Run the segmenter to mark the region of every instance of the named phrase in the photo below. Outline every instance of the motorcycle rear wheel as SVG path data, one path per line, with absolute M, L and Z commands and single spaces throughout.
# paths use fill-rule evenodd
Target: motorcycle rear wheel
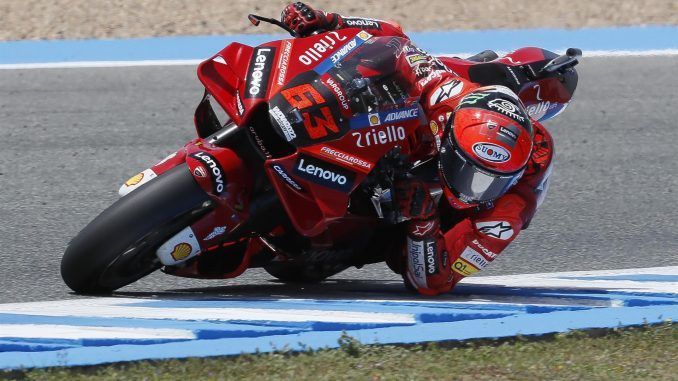
M 186 165 L 180 165 L 118 200 L 87 225 L 68 245 L 61 262 L 61 275 L 67 286 L 77 293 L 90 294 L 105 294 L 134 282 L 160 268 L 161 264 L 155 253 L 158 247 L 171 237 L 200 218 L 211 209 L 211 202 L 208 196 L 195 181 Z

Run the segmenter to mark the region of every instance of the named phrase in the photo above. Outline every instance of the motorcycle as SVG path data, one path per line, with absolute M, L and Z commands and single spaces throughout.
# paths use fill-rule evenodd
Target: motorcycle
M 69 242 L 61 263 L 61 274 L 66 284 L 75 292 L 95 294 L 112 292 L 157 270 L 176 276 L 215 279 L 236 277 L 248 268 L 261 267 L 282 281 L 318 282 L 343 270 L 383 261 L 385 253 L 400 247 L 403 227 L 391 196 L 394 180 L 426 169 L 427 161 L 413 163 L 407 158 L 413 147 L 415 129 L 427 124 L 417 97 L 413 97 L 395 69 L 394 60 L 411 41 L 403 38 L 371 36 L 366 30 L 351 28 L 270 42 L 254 47 L 233 43 L 199 65 L 196 73 L 206 90 L 193 116 L 197 137 L 169 156 L 126 181 L 118 191 L 122 197 L 93 220 Z M 504 85 L 516 91 L 534 121 L 550 120 L 564 109 L 578 84 L 575 67 L 582 52 L 571 48 L 563 56 L 540 48 L 521 48 L 501 58 L 489 50 L 469 58 L 439 57 L 440 62 L 459 75 L 482 85 Z M 249 15 L 255 25 L 264 20 L 285 27 L 275 20 Z

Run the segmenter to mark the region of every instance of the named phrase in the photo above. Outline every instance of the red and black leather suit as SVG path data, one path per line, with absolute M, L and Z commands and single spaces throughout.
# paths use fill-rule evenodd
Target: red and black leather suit
M 407 247 L 386 261 L 394 271 L 401 273 L 407 285 L 426 295 L 433 295 L 449 291 L 463 278 L 474 274 L 488 265 L 527 227 L 547 192 L 549 176 L 554 154 L 552 138 L 546 129 L 536 121 L 532 121 L 533 131 L 533 148 L 524 173 L 520 180 L 503 195 L 491 203 L 480 204 L 467 204 L 451 196 L 438 203 L 429 196 L 429 188 L 441 186 L 416 179 L 399 186 L 398 191 L 402 214 L 409 218 L 408 227 Z M 429 126 L 423 127 L 418 132 L 421 143 L 414 154 L 418 158 L 436 157 L 449 120 L 461 99 L 479 86 L 459 77 L 438 60 L 413 46 L 398 58 L 398 69 L 413 86 L 414 96 L 419 95 L 421 104 L 429 121 Z M 365 18 L 351 17 L 314 10 L 301 3 L 287 5 L 282 14 L 282 21 L 303 37 L 319 30 L 333 30 L 352 27 L 364 29 L 374 36 L 392 36 L 408 38 L 397 23 Z M 463 81 L 463 91 L 453 96 L 441 96 L 441 87 L 452 79 Z M 431 263 L 418 264 L 408 260 L 408 253 L 413 250 L 423 250 Z

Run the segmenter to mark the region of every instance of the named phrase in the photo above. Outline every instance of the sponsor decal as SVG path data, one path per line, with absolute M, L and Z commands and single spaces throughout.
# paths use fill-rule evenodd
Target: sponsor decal
M 226 231 L 226 227 L 224 226 L 218 226 L 214 228 L 212 232 L 207 235 L 204 239 L 206 241 L 211 240 L 219 236 L 224 234 Z
M 381 124 L 381 121 L 378 113 L 374 113 L 376 114 L 369 114 L 368 117 L 369 125 L 372 126 L 377 126 Z
M 266 147 L 263 141 L 259 136 L 254 128 L 255 127 L 249 126 L 249 130 L 255 142 L 262 153 L 266 158 L 271 158 L 272 156 L 270 152 Z
M 452 270 L 463 276 L 470 276 L 478 272 L 479 270 L 466 261 L 460 258 L 458 258 L 452 265 Z
M 236 103 L 237 107 L 238 115 L 241 116 L 244 114 L 245 110 L 239 94 L 239 91 L 236 91 Z
M 335 165 L 314 158 L 309 156 L 299 155 L 294 168 L 295 173 L 300 177 L 326 187 L 344 192 L 350 192 L 354 182 L 355 174 Z
M 199 254 L 200 252 L 200 245 L 194 233 L 190 227 L 186 227 L 179 232 L 164 243 L 157 249 L 156 254 L 158 258 L 163 265 L 175 265 L 185 261 Z
M 416 78 L 420 79 L 421 82 L 419 84 L 420 88 L 422 88 L 431 80 L 423 80 L 435 71 L 433 69 L 430 65 L 419 65 L 415 67 L 414 67 L 413 71 L 415 75 Z
M 245 99 L 256 98 L 263 98 L 267 89 L 271 72 L 272 60 L 275 55 L 276 48 L 270 47 L 259 47 L 254 49 L 253 58 L 248 69 L 248 73 L 246 78 L 245 91 Z
M 351 154 L 326 146 L 321 146 L 319 153 L 325 156 L 349 165 L 354 166 L 360 167 L 363 172 L 368 172 L 372 170 L 373 164 L 365 160 Z
M 509 138 L 511 141 L 516 142 L 520 133 L 520 130 L 513 126 L 505 127 L 501 126 L 499 130 L 499 133 Z
M 417 237 L 422 237 L 429 233 L 434 227 L 436 222 L 432 221 L 423 221 L 416 224 L 415 225 L 415 230 L 411 234 Z
M 342 19 L 345 27 L 349 27 L 365 29 L 374 29 L 381 30 L 381 24 L 377 21 L 372 19 L 358 18 L 348 18 L 344 17 Z
M 151 169 L 146 169 L 127 180 L 119 189 L 118 192 L 120 196 L 124 196 L 148 182 L 157 177 L 157 174 Z
M 437 246 L 435 240 L 428 240 L 424 242 L 425 250 L 425 261 L 426 259 L 425 266 L 427 275 L 434 275 L 439 273 L 439 266 L 437 256 Z
M 356 138 L 355 145 L 361 148 L 392 143 L 396 143 L 405 140 L 406 136 L 406 131 L 404 127 L 400 126 L 385 126 L 387 127 L 373 128 L 369 130 L 365 129 L 358 132 L 353 132 L 352 135 Z
M 346 57 L 358 47 L 362 45 L 366 41 L 372 37 L 369 33 L 362 31 L 347 42 L 329 57 L 320 62 L 313 70 L 320 74 L 327 72 L 330 69 L 337 63 Z M 337 32 L 329 32 L 333 34 Z
M 468 105 L 474 105 L 478 103 L 478 101 L 484 100 L 484 99 L 490 95 L 490 93 L 483 92 L 481 93 L 471 93 L 467 95 L 463 98 L 459 104 L 459 106 L 467 104 Z
M 421 66 L 416 68 L 415 69 L 415 75 L 418 77 L 426 77 L 419 80 L 419 87 L 422 88 L 429 84 L 433 80 L 441 77 L 441 71 L 437 70 L 433 70 L 428 66 Z
M 324 53 L 334 50 L 334 49 L 338 42 L 344 41 L 348 38 L 336 32 L 331 32 L 326 34 L 313 45 L 301 54 L 298 58 L 301 63 L 308 66 L 320 61 L 324 57 Z
M 272 166 L 273 170 L 284 180 L 293 188 L 298 191 L 304 191 L 304 190 L 297 182 L 293 180 L 287 172 L 280 166 L 276 164 Z
M 144 173 L 139 173 L 128 179 L 124 184 L 124 185 L 130 187 L 130 186 L 134 186 L 140 183 L 144 178 Z
M 384 123 L 392 123 L 418 118 L 419 114 L 419 106 L 414 106 L 407 109 L 400 110 L 392 112 L 387 113 L 384 119 Z
M 204 167 L 200 166 L 198 166 L 194 169 L 193 174 L 196 176 L 201 178 L 205 178 L 207 177 L 207 173 Z
M 406 56 L 407 60 L 407 61 L 410 66 L 413 67 L 420 64 L 424 62 L 428 62 L 428 58 L 426 55 L 420 54 L 414 54 Z
M 496 258 L 497 254 L 484 247 L 477 239 L 474 239 L 472 242 L 484 255 L 492 259 Z
M 225 190 L 225 177 L 223 169 L 216 159 L 210 154 L 206 152 L 202 151 L 197 152 L 190 155 L 190 156 L 204 163 L 209 171 L 214 193 L 217 195 L 221 195 Z
M 476 223 L 476 227 L 479 232 L 485 235 L 502 240 L 508 240 L 513 236 L 514 232 L 511 226 L 508 222 L 504 221 L 486 221 Z
M 181 261 L 187 258 L 192 253 L 193 249 L 193 248 L 189 243 L 183 242 L 174 246 L 173 250 L 170 254 L 172 258 L 176 261 Z
M 373 127 L 385 124 L 393 124 L 397 122 L 401 122 L 419 118 L 420 113 L 420 109 L 418 105 L 415 105 L 404 108 L 375 113 L 363 114 L 359 114 L 352 118 L 349 122 L 351 129 L 362 129 L 370 126 Z
M 490 143 L 475 143 L 472 148 L 473 152 L 479 157 L 484 160 L 495 163 L 503 163 L 508 161 L 511 156 L 509 152 L 504 148 L 498 145 Z
M 350 112 L 349 100 L 343 89 L 339 85 L 331 76 L 323 81 L 334 93 L 341 106 L 342 110 Z
M 270 115 L 274 118 L 283 133 L 285 137 L 288 142 L 296 138 L 297 136 L 291 124 L 282 111 L 277 106 L 269 110 Z
M 466 247 L 462 253 L 460 257 L 473 265 L 480 270 L 487 266 L 490 262 L 478 252 L 470 247 Z
M 497 111 L 516 120 L 517 121 L 522 123 L 526 121 L 525 117 L 521 115 L 523 113 L 516 104 L 510 101 L 503 99 L 494 99 L 488 102 L 488 107 Z
M 426 272 L 425 266 L 424 247 L 424 243 L 420 241 L 407 240 L 408 252 L 408 263 L 409 273 L 414 275 L 417 284 L 425 286 L 427 285 L 425 272 Z
M 526 107 L 527 114 L 534 119 L 539 120 L 543 118 L 549 111 L 557 107 L 558 103 L 551 104 L 551 101 L 543 101 Z
M 438 87 L 433 93 L 430 97 L 429 102 L 430 106 L 433 106 L 437 104 L 460 94 L 463 89 L 463 83 L 459 80 L 453 80 Z
M 342 47 L 335 53 L 330 56 L 330 61 L 331 59 L 332 63 L 336 63 L 346 56 L 347 55 L 354 49 L 356 48 L 357 44 L 358 43 L 356 39 L 353 39 L 346 44 Z
M 433 135 L 437 135 L 439 131 L 439 129 L 438 124 L 434 121 L 430 121 L 429 126 L 431 131 Z
M 292 44 L 288 39 L 283 42 L 283 48 L 277 67 L 278 70 L 277 85 L 282 86 L 284 82 L 287 73 L 289 62 L 291 56 Z

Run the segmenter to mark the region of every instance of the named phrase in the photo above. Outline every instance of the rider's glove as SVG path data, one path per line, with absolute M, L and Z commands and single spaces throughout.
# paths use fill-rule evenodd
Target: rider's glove
M 395 197 L 401 217 L 408 219 L 428 219 L 436 213 L 436 206 L 433 197 L 431 197 L 428 186 L 422 181 L 417 179 L 409 179 L 405 180 L 399 180 L 395 182 Z
M 331 24 L 323 11 L 316 10 L 301 2 L 289 3 L 282 12 L 281 15 L 281 21 L 300 36 L 302 37 L 307 36 L 318 30 L 327 30 L 331 29 Z

